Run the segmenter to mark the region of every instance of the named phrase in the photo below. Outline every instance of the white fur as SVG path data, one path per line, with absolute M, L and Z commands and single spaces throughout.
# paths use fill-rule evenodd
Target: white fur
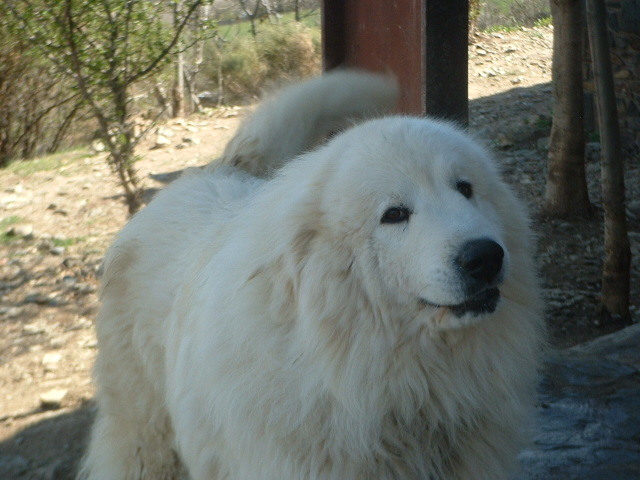
M 97 323 L 100 350 L 96 368 L 99 411 L 81 476 L 91 479 L 162 479 L 188 475 L 195 480 L 318 479 L 505 479 L 513 472 L 516 454 L 522 445 L 533 396 L 543 331 L 529 228 L 522 206 L 501 180 L 488 154 L 466 135 L 447 124 L 427 119 L 391 117 L 362 123 L 282 167 L 272 179 L 258 179 L 228 167 L 183 176 L 162 192 L 125 227 L 106 257 L 101 309 Z M 335 96 L 356 97 L 366 106 L 366 89 L 356 88 L 358 75 L 380 85 L 379 77 L 344 72 L 296 87 L 261 111 L 261 122 L 250 121 L 232 142 L 237 154 L 244 143 L 286 155 L 247 156 L 251 172 L 270 172 L 328 130 L 317 125 L 339 106 L 321 101 L 328 85 Z M 492 237 L 506 252 L 500 303 L 493 314 L 454 316 L 448 308 L 425 305 L 421 299 L 448 306 L 465 301 L 450 259 L 465 240 Z M 397 204 L 410 206 L 413 212 L 408 222 L 387 225 L 379 221 L 387 208 Z M 307 142 L 273 145 L 291 128 Z M 467 200 L 454 186 L 461 179 L 473 184 L 474 196 Z M 306 109 L 305 131 L 298 130 L 298 113 Z M 387 81 L 388 97 L 394 97 L 394 86 Z M 369 100 L 379 99 L 377 87 Z

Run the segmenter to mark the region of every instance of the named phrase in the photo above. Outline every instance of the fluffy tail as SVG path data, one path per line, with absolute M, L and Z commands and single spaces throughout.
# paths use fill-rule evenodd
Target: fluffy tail
M 233 165 L 257 176 L 267 176 L 292 158 L 312 148 L 330 134 L 340 130 L 357 120 L 388 113 L 395 105 L 399 92 L 396 80 L 390 76 L 350 70 L 332 72 L 285 89 L 279 94 L 260 105 L 256 110 L 240 127 L 237 133 L 228 144 L 221 158 L 209 164 L 208 169 L 214 169 L 222 165 Z

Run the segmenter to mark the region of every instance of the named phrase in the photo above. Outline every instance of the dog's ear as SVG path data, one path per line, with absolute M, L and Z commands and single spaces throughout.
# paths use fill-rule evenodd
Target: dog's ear
M 384 332 L 384 322 L 380 317 L 381 313 L 369 296 L 352 252 L 324 241 L 319 232 L 305 249 L 305 255 L 298 274 L 296 290 L 296 319 L 293 331 L 295 348 L 298 356 L 305 358 L 322 375 L 322 382 L 331 394 L 346 409 L 352 411 L 370 410 L 369 406 L 376 403 L 383 394 L 384 363 L 376 356 L 387 347 Z M 368 394 L 365 399 L 360 393 L 366 390 Z

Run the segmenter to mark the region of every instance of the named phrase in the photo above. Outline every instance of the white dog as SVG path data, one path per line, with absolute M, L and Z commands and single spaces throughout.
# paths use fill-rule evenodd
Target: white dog
M 465 134 L 446 123 L 420 118 L 394 117 L 372 120 L 346 130 L 315 150 L 288 161 L 349 121 L 389 109 L 397 94 L 395 83 L 385 78 L 358 72 L 337 72 L 294 87 L 261 107 L 231 142 L 221 162 L 228 166 L 187 174 L 166 189 L 125 227 L 106 257 L 101 309 L 97 322 L 100 349 L 96 369 L 99 411 L 80 477 L 92 479 L 168 479 L 183 476 L 196 480 L 401 479 L 505 479 L 513 471 L 532 404 L 543 330 L 530 231 L 523 207 L 504 183 L 486 152 Z

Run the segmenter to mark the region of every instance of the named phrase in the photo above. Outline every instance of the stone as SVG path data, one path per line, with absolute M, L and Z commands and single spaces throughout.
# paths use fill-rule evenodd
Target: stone
M 60 208 L 57 208 L 53 210 L 53 212 L 54 214 L 64 216 L 68 216 L 68 211 L 64 209 Z
M 210 108 L 215 107 L 218 105 L 220 97 L 219 95 L 209 91 L 203 91 L 198 94 L 197 97 L 202 107 L 206 108 Z
M 3 311 L 3 315 L 7 318 L 12 319 L 10 318 L 15 318 L 21 315 L 24 311 L 24 309 L 20 307 L 16 306 L 13 306 Z
M 161 126 L 156 129 L 156 133 L 158 136 L 169 137 L 173 137 L 176 133 L 171 129 L 170 128 Z
M 98 139 L 95 139 L 91 144 L 91 148 L 94 153 L 101 153 L 105 151 L 106 147 L 102 141 Z
M 187 137 L 183 137 L 182 141 L 187 144 L 194 145 L 198 145 L 202 142 L 201 141 L 199 138 L 191 136 L 185 136 Z
M 40 404 L 43 409 L 58 409 L 62 407 L 62 402 L 68 393 L 68 389 L 53 389 L 40 395 Z
M 166 146 L 171 144 L 171 141 L 165 136 L 161 135 L 157 135 L 154 146 L 154 148 L 162 148 Z
M 78 282 L 73 286 L 73 290 L 79 293 L 84 294 L 88 294 L 93 293 L 97 291 L 97 287 L 93 284 L 86 282 Z
M 503 148 L 507 148 L 513 146 L 514 144 L 513 140 L 512 140 L 503 133 L 502 132 L 497 134 L 496 141 L 499 147 Z
M 234 107 L 234 110 L 229 110 L 225 111 L 222 115 L 222 118 L 228 118 L 235 117 L 239 115 L 239 111 Z
M 15 235 L 16 235 L 23 238 L 33 238 L 33 234 L 34 230 L 32 225 L 28 224 L 24 224 L 22 225 L 16 225 L 13 230 Z
M 26 304 L 47 305 L 53 306 L 57 305 L 57 301 L 55 297 L 46 295 L 38 292 L 33 291 L 26 294 L 22 302 Z M 28 326 L 23 327 L 23 332 L 25 332 L 25 328 Z
M 53 352 L 48 352 L 43 357 L 42 364 L 46 371 L 51 371 L 57 368 L 59 363 L 62 358 L 61 354 Z
M 22 330 L 22 334 L 28 336 L 33 336 L 45 333 L 45 329 L 41 326 L 36 324 L 27 324 L 23 326 Z M 30 303 L 31 302 L 26 302 L 26 299 L 25 301 L 26 303 Z
M 29 224 L 23 224 L 19 225 L 14 225 L 6 232 L 8 236 L 13 236 L 21 238 L 27 240 L 33 238 L 33 226 Z
M 53 338 L 49 343 L 49 347 L 53 349 L 59 349 L 65 346 L 67 342 L 66 338 L 61 336 L 59 337 Z
M 50 249 L 50 253 L 53 255 L 58 256 L 63 256 L 66 251 L 65 247 L 61 246 L 54 246 Z
M 12 186 L 5 189 L 5 192 L 18 194 L 23 192 L 24 190 L 24 188 L 22 184 L 17 184 L 14 186 Z

